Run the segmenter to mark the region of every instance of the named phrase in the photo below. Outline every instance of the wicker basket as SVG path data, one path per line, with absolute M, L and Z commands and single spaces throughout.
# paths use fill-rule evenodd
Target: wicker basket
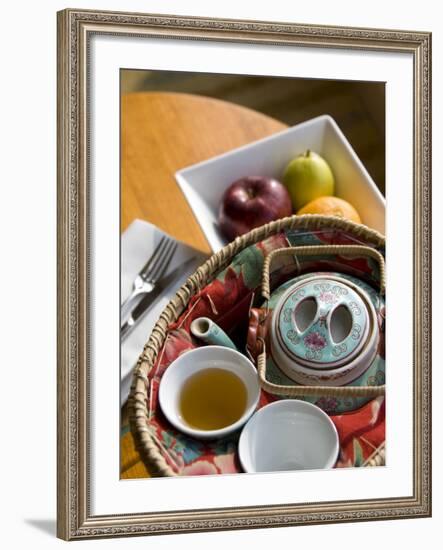
M 175 322 L 184 311 L 192 297 L 214 279 L 221 270 L 230 264 L 233 257 L 242 250 L 271 236 L 292 229 L 304 229 L 310 231 L 338 229 L 364 240 L 368 245 L 375 247 L 385 247 L 385 238 L 381 234 L 362 225 L 335 217 L 316 215 L 303 215 L 281 219 L 258 228 L 234 240 L 217 253 L 213 255 L 191 275 L 162 312 L 139 359 L 135 369 L 128 404 L 130 425 L 139 453 L 149 469 L 157 475 L 172 476 L 177 474 L 169 467 L 147 428 L 148 412 L 146 404 L 149 392 L 149 383 L 148 374 L 153 367 L 165 341 L 170 324 Z M 364 464 L 370 466 L 384 464 L 384 444 Z M 377 396 L 385 389 L 379 387 Z

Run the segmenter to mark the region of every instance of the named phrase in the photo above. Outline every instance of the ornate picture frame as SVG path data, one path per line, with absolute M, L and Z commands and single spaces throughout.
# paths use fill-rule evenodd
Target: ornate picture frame
M 256 528 L 342 522 L 423 517 L 431 516 L 431 146 L 431 33 L 421 32 L 320 26 L 271 22 L 222 20 L 190 17 L 122 13 L 69 9 L 58 13 L 58 361 L 57 387 L 58 409 L 58 502 L 57 521 L 58 536 L 66 540 L 91 538 Z M 90 311 L 90 248 L 91 218 L 94 214 L 90 193 L 91 168 L 89 162 L 91 112 L 89 103 L 90 69 L 89 50 L 92 36 L 99 35 L 157 39 L 165 38 L 196 41 L 308 47 L 410 54 L 413 59 L 413 233 L 413 295 L 411 299 L 413 312 L 413 425 L 412 496 L 313 503 L 281 504 L 204 509 L 143 511 L 94 515 L 91 510 L 89 441 L 92 434 L 89 418 L 90 398 L 90 354 L 92 317 Z

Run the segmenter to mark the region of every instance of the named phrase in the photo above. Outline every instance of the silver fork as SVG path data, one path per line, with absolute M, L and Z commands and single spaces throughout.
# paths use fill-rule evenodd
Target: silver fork
M 156 283 L 163 275 L 168 267 L 177 247 L 177 243 L 169 239 L 163 235 L 154 251 L 140 271 L 134 280 L 132 292 L 125 300 L 121 307 L 121 317 L 122 321 L 127 314 L 129 309 L 129 305 L 133 302 L 136 297 L 152 292 Z

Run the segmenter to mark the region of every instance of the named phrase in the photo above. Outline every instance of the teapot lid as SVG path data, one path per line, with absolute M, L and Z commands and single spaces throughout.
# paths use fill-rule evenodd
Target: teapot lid
M 347 283 L 345 279 L 322 276 L 301 281 L 293 286 L 285 293 L 275 311 L 275 322 L 276 334 L 281 350 L 291 359 L 297 363 L 313 369 L 332 369 L 349 362 L 358 355 L 367 341 L 371 323 L 367 306 L 356 287 Z

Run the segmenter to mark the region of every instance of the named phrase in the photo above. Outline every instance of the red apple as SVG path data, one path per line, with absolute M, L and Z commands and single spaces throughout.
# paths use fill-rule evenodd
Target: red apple
M 225 237 L 230 241 L 254 228 L 275 220 L 292 215 L 292 205 L 289 193 L 285 186 L 275 179 L 261 176 L 246 176 L 232 183 L 224 193 L 220 206 L 218 219 L 220 228 Z

